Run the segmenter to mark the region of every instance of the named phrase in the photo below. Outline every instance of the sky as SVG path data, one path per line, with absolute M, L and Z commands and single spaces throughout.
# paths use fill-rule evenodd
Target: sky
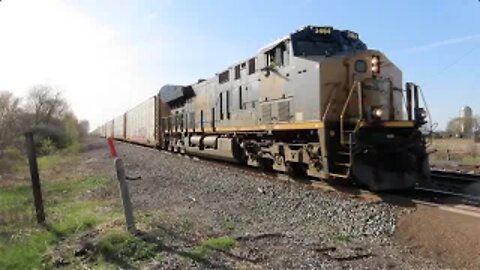
M 259 48 L 305 25 L 327 25 L 355 31 L 370 48 L 381 50 L 403 71 L 404 81 L 413 81 L 422 87 L 434 122 L 438 122 L 440 129 L 444 128 L 448 120 L 457 116 L 461 106 L 470 105 L 474 112 L 480 114 L 480 8 L 479 0 L 439 0 L 365 1 L 345 0 L 329 1 L 299 0 L 295 1 L 171 0 L 41 0 L 1 0 L 0 5 L 0 90 L 7 90 L 23 97 L 34 84 L 47 84 L 61 89 L 78 117 L 89 120 L 94 127 L 120 114 L 158 92 L 163 84 L 190 84 L 201 78 L 208 78 L 229 66 L 254 54 Z

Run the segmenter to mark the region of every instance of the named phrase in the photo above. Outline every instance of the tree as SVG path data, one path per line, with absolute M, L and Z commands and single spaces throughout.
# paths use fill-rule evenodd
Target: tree
M 83 120 L 78 123 L 80 135 L 81 138 L 83 138 L 87 136 L 89 132 L 90 126 L 89 121 L 87 120 Z
M 446 131 L 449 133 L 454 134 L 459 134 L 461 131 L 461 118 L 457 117 L 452 119 L 447 123 Z
M 478 115 L 474 116 L 473 130 L 476 132 L 480 131 L 480 115 Z
M 6 145 L 10 144 L 15 137 L 20 125 L 19 120 L 19 116 L 22 112 L 19 105 L 21 100 L 18 98 L 14 97 L 12 93 L 5 91 L 0 91 L 0 150 L 4 149 Z
M 34 118 L 33 124 L 37 125 L 41 123 L 49 123 L 54 118 L 61 119 L 64 113 L 69 111 L 68 105 L 66 101 L 63 97 L 60 91 L 56 90 L 49 86 L 45 85 L 37 85 L 32 87 L 27 97 L 27 111 L 32 114 L 33 114 Z
M 480 118 L 477 116 L 478 117 L 473 117 L 463 118 L 457 117 L 450 120 L 447 125 L 446 131 L 451 134 L 454 135 L 465 135 L 469 136 L 473 132 L 477 130 L 480 122 Z

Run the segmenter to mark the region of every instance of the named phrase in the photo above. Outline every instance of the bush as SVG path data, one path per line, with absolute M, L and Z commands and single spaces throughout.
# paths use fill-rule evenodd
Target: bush
M 12 147 L 9 147 L 4 150 L 0 150 L 0 174 L 3 173 L 10 173 L 15 171 L 19 169 L 25 161 L 25 158 L 23 157 L 21 152 L 17 149 Z
M 54 153 L 57 149 L 53 141 L 49 138 L 45 139 L 40 142 L 39 152 L 39 155 L 49 155 Z

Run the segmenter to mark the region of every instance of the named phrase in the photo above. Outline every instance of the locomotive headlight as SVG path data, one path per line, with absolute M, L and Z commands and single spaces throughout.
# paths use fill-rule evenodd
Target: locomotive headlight
M 373 108 L 372 115 L 376 118 L 381 118 L 383 114 L 384 113 L 382 108 L 375 108 L 374 110 Z
M 380 73 L 380 61 L 378 56 L 373 56 L 371 60 L 371 69 L 373 73 Z

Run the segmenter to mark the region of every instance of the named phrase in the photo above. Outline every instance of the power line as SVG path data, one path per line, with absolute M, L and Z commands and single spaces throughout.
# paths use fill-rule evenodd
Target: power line
M 460 60 L 461 60 L 469 55 L 473 52 L 480 47 L 475 45 L 474 47 L 473 47 L 465 53 L 457 58 L 457 59 L 452 62 L 441 69 L 441 70 L 432 76 L 436 76 L 435 77 L 440 75 L 448 69 L 460 62 Z

